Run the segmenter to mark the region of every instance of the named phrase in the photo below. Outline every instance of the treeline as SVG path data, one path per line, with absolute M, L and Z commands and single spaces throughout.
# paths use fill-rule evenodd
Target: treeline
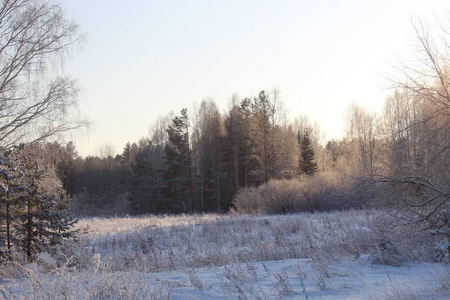
M 262 90 L 257 97 L 238 100 L 235 96 L 228 112 L 221 114 L 214 100 L 203 100 L 194 112 L 189 114 L 187 109 L 183 109 L 179 115 L 169 114 L 158 119 L 152 127 L 150 136 L 135 143 L 127 143 L 121 154 L 113 157 L 111 153 L 83 158 L 78 156 L 72 142 L 65 146 L 55 143 L 47 143 L 44 148 L 46 154 L 56 167 L 67 192 L 73 196 L 72 210 L 80 214 L 160 213 L 227 212 L 233 205 L 233 199 L 238 190 L 245 187 L 262 185 L 273 179 L 292 179 L 304 174 L 312 175 L 319 170 L 318 164 L 322 160 L 316 157 L 315 150 L 324 155 L 325 151 L 320 144 L 320 132 L 317 126 L 312 126 L 304 116 L 298 118 L 293 124 L 288 123 L 276 92 L 271 96 Z
M 150 136 L 132 144 L 128 143 L 120 155 L 89 156 L 84 159 L 78 156 L 71 142 L 64 147 L 55 143 L 46 145 L 46 152 L 53 155 L 66 190 L 74 196 L 72 207 L 78 214 L 155 213 L 182 213 L 227 212 L 232 208 L 243 211 L 271 213 L 341 209 L 353 207 L 382 206 L 409 208 L 410 214 L 425 220 L 448 200 L 450 156 L 449 115 L 447 102 L 434 101 L 403 86 L 399 88 L 386 100 L 382 114 L 375 115 L 353 104 L 347 110 L 345 138 L 324 143 L 320 129 L 301 116 L 289 123 L 276 93 L 269 94 L 262 90 L 257 97 L 231 100 L 230 108 L 222 115 L 213 100 L 204 100 L 190 114 L 186 108 L 177 115 L 172 114 L 159 118 L 152 127 Z M 427 87 L 436 91 L 443 88 L 439 82 L 434 82 Z

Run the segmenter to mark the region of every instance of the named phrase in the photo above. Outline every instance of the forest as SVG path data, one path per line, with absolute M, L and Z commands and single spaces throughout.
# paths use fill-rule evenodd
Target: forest
M 409 218 L 420 218 L 426 220 L 443 206 L 448 197 L 448 100 L 444 98 L 446 77 L 438 81 L 434 79 L 425 86 L 423 82 L 400 86 L 387 98 L 382 114 L 377 116 L 354 104 L 347 109 L 347 129 L 344 139 L 324 141 L 319 125 L 309 122 L 307 116 L 300 116 L 290 123 L 286 117 L 286 109 L 277 97 L 277 91 L 268 92 L 262 91 L 255 98 L 231 99 L 229 110 L 222 114 L 213 100 L 203 100 L 193 113 L 184 108 L 178 115 L 171 113 L 158 119 L 151 128 L 149 137 L 125 145 L 122 154 L 113 157 L 107 150 L 100 156 L 79 157 L 72 143 L 61 145 L 56 142 L 44 144 L 42 150 L 55 167 L 65 189 L 72 197 L 72 210 L 81 215 L 141 214 L 227 212 L 231 210 L 261 213 L 287 213 L 369 207 L 385 207 L 407 209 Z

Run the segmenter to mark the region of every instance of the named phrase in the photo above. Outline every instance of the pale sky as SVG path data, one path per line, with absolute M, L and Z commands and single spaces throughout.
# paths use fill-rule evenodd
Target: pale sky
M 62 6 L 68 18 L 76 20 L 87 39 L 82 51 L 74 52 L 72 58 L 67 61 L 64 71 L 78 79 L 82 89 L 79 100 L 81 112 L 93 122 L 93 128 L 88 134 L 72 136 L 80 155 L 98 154 L 99 145 L 111 144 L 119 154 L 127 142 L 137 142 L 140 138 L 148 136 L 149 129 L 158 116 L 174 111 L 177 116 L 182 108 L 192 109 L 194 103 L 200 103 L 203 98 L 213 98 L 224 113 L 232 95 L 236 93 L 240 98 L 255 96 L 262 90 L 278 89 L 292 121 L 299 114 L 307 115 L 312 122 L 317 121 L 328 139 L 341 137 L 343 133 L 344 113 L 350 103 L 354 102 L 376 112 L 380 110 L 389 92 L 386 88 L 389 83 L 381 76 L 389 73 L 399 57 L 404 57 L 410 50 L 413 33 L 411 18 L 422 17 L 430 19 L 450 8 L 448 1 L 441 0 L 411 1 L 404 0 L 352 1 L 267 1 L 261 0 L 185 1 L 61 0 Z

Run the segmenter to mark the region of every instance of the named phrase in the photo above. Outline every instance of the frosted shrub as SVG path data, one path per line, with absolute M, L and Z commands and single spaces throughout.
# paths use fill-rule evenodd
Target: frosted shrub
M 262 205 L 260 196 L 257 188 L 251 187 L 247 187 L 249 188 L 244 188 L 240 189 L 236 196 L 235 195 L 234 204 L 238 212 L 245 213 L 255 213 L 262 212 Z
M 371 239 L 364 238 L 366 241 L 375 246 L 373 260 L 376 263 L 398 266 L 403 264 L 408 261 L 434 261 L 432 248 L 433 242 L 433 238 L 424 229 L 421 224 L 409 224 L 405 225 L 402 220 L 394 218 L 387 213 L 379 213 L 372 216 L 369 225 Z
M 273 214 L 303 212 L 307 211 L 313 212 L 328 206 L 325 204 L 332 194 L 334 190 L 334 185 L 330 177 L 323 174 L 319 174 L 313 177 L 304 177 L 299 180 L 270 180 L 267 184 L 257 187 L 242 188 L 234 199 L 234 204 L 239 212 L 244 213 L 264 213 Z
M 48 271 L 51 270 L 57 267 L 57 262 L 49 253 L 45 252 L 42 252 L 37 255 L 37 260 L 41 266 L 43 266 L 47 272 Z
M 300 182 L 293 180 L 273 180 L 268 183 L 264 185 L 259 188 L 259 195 L 261 198 L 261 203 L 263 206 L 263 210 L 267 213 L 271 213 L 275 214 L 293 212 L 295 207 L 301 202 L 302 195 Z
M 313 212 L 319 210 L 326 210 L 333 207 L 329 206 L 327 202 L 331 202 L 331 198 L 335 190 L 335 178 L 327 173 L 320 173 L 312 177 L 310 176 L 301 178 L 301 189 L 302 197 L 300 202 L 296 203 L 297 207 L 294 208 L 296 212 L 307 211 Z

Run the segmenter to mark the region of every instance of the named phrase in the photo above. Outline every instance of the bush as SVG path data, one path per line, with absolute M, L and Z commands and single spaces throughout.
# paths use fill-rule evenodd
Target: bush
M 234 199 L 234 204 L 238 212 L 247 213 L 262 213 L 273 214 L 303 212 L 313 212 L 319 210 L 329 209 L 330 205 L 326 204 L 334 197 L 335 187 L 332 176 L 324 173 L 313 176 L 304 177 L 299 180 L 296 179 L 290 180 L 285 179 L 281 180 L 270 180 L 267 184 L 255 187 L 242 188 L 237 194 Z
M 259 193 L 257 188 L 251 187 L 240 189 L 236 196 L 235 195 L 234 204 L 238 212 L 247 213 L 262 213 L 262 207 Z

